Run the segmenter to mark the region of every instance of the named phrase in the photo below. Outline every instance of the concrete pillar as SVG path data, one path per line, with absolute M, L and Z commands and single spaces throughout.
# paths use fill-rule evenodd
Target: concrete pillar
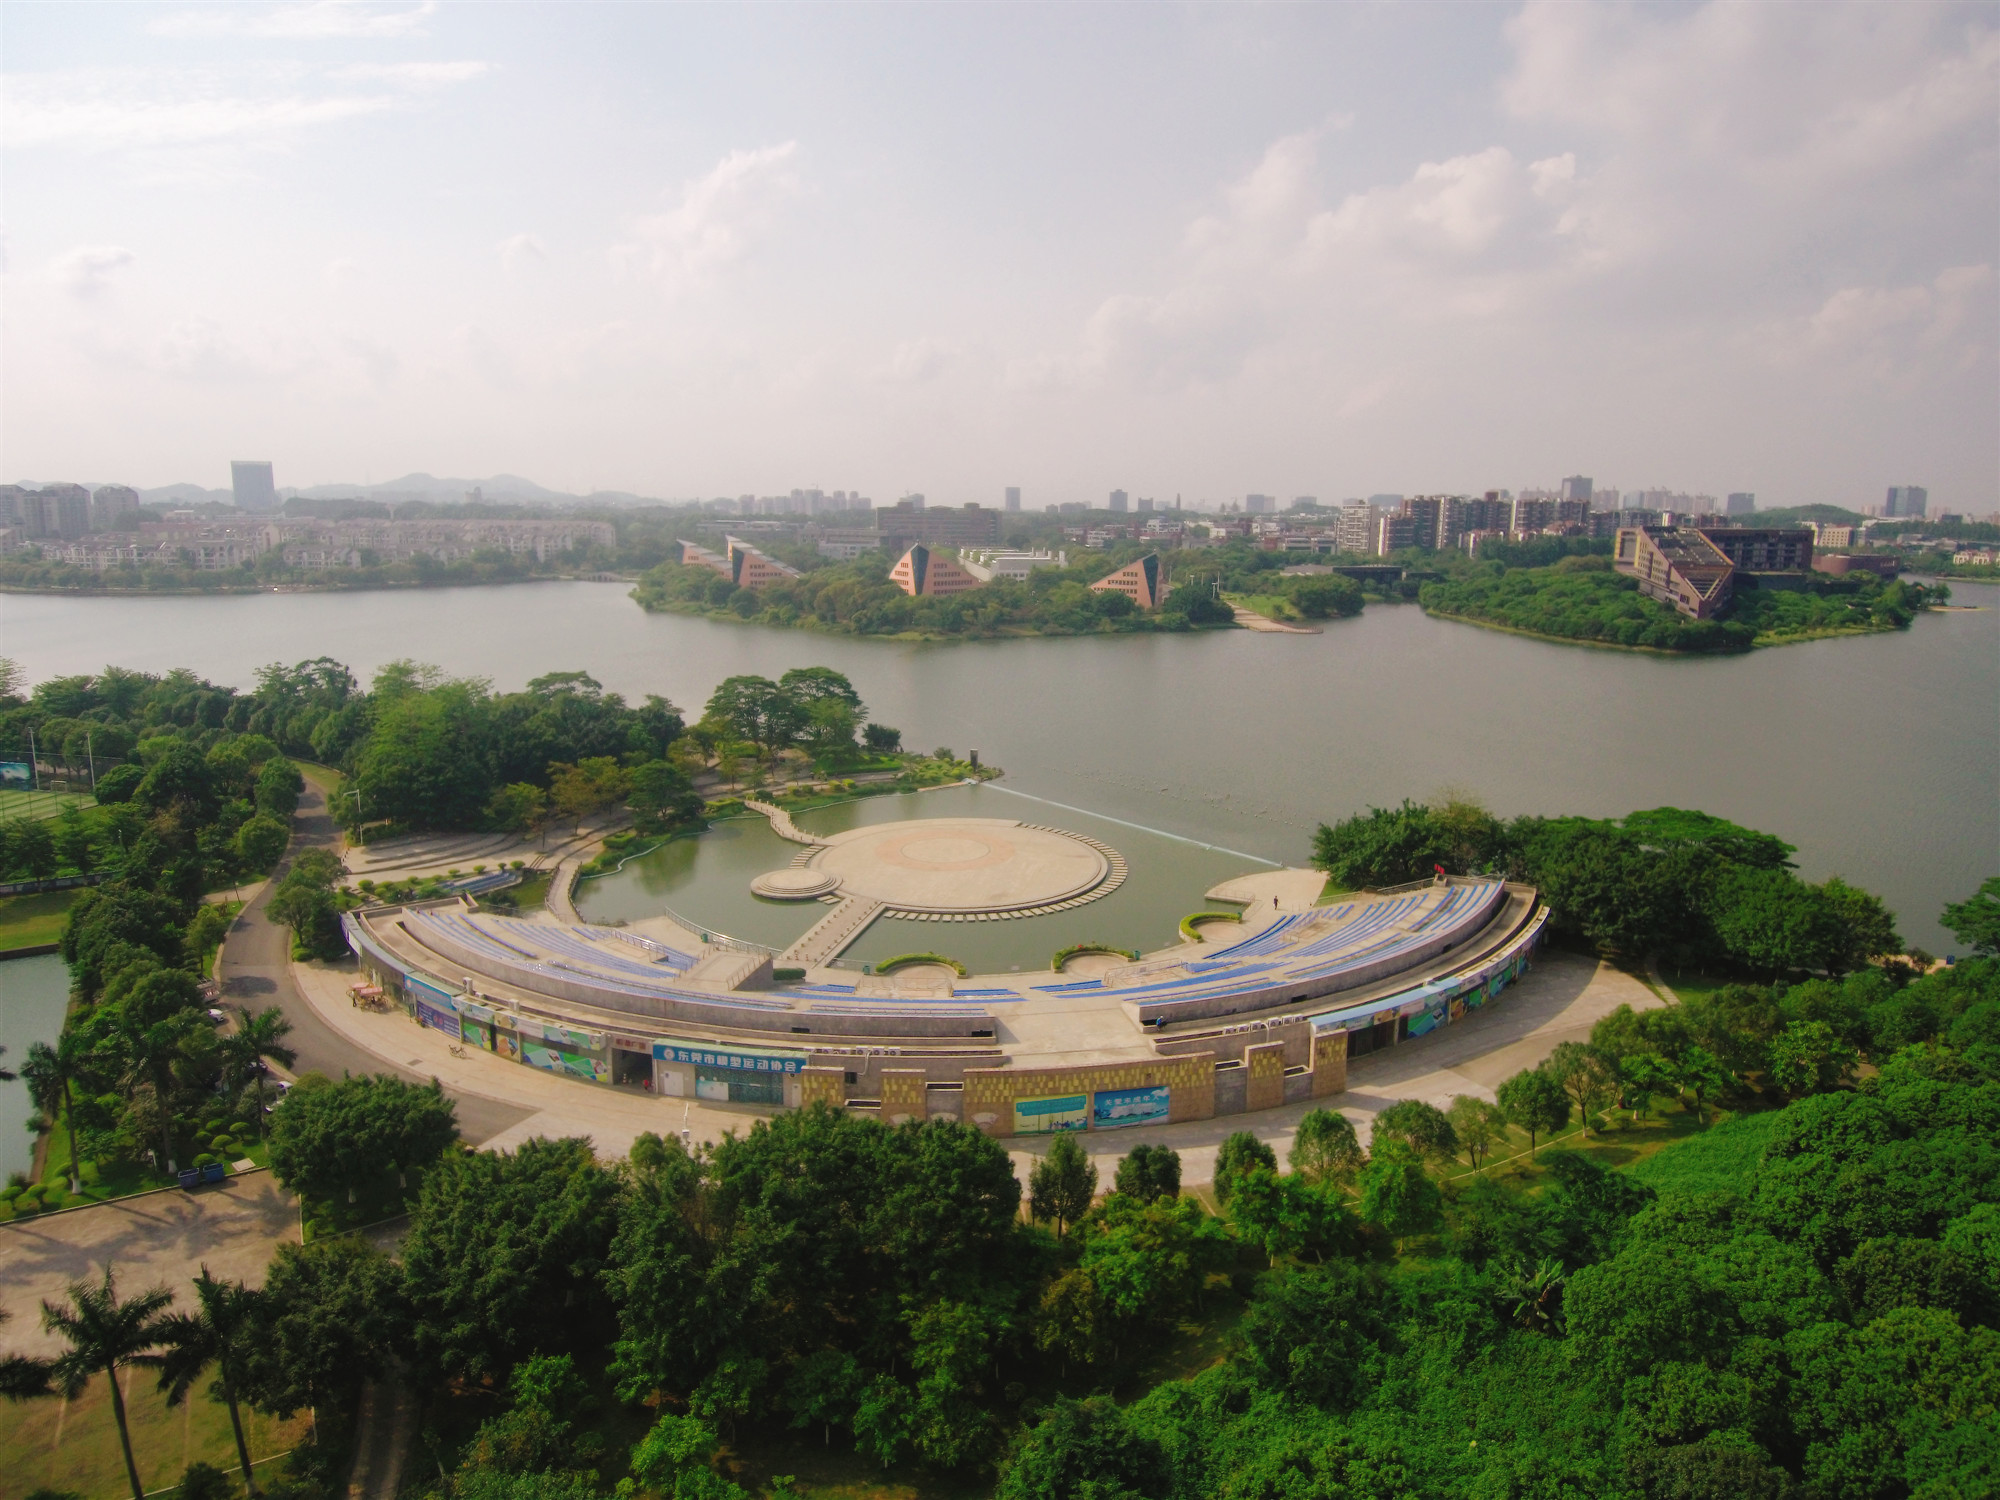
M 823 1102 L 837 1109 L 844 1107 L 846 1094 L 844 1069 L 808 1066 L 800 1072 L 800 1107 L 806 1107 L 816 1102 Z
M 1312 1096 L 1317 1099 L 1345 1091 L 1347 1079 L 1347 1035 L 1342 1031 L 1314 1037 L 1312 1065 Z
M 928 1118 L 926 1075 L 923 1070 L 884 1069 L 881 1074 L 881 1119 L 889 1125 L 899 1125 L 912 1120 L 921 1122 Z
M 1284 1047 L 1282 1043 L 1268 1043 L 1245 1048 L 1245 1063 L 1248 1076 L 1246 1086 L 1246 1109 L 1252 1111 L 1272 1108 L 1284 1103 Z

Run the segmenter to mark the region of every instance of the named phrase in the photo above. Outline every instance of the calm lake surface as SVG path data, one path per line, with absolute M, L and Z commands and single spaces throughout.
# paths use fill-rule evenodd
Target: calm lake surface
M 69 988 L 68 972 L 61 959 L 54 954 L 0 962 L 0 1042 L 7 1050 L 0 1064 L 17 1071 L 33 1042 L 55 1043 L 66 1013 Z M 26 1083 L 18 1079 L 0 1082 L 0 1184 L 13 1172 L 27 1172 L 32 1164 L 35 1136 L 23 1127 L 35 1110 Z
M 488 588 L 214 597 L 100 598 L 0 595 L 0 653 L 17 658 L 30 680 L 118 665 L 157 671 L 185 665 L 216 681 L 250 686 L 257 666 L 333 655 L 365 678 L 384 662 L 408 656 L 514 689 L 540 673 L 580 667 L 627 696 L 659 691 L 694 715 L 723 677 L 824 663 L 851 676 L 877 720 L 901 727 L 907 745 L 977 749 L 1019 791 L 1267 859 L 1303 864 L 1315 823 L 1454 786 L 1499 812 L 1611 816 L 1662 805 L 1702 808 L 1787 839 L 1806 878 L 1838 873 L 1885 896 L 1909 941 L 1942 954 L 1954 945 L 1935 917 L 2000 868 L 2000 616 L 2000 590 L 1960 586 L 1958 599 L 1987 609 L 1924 615 L 1908 632 L 1782 647 L 1724 659 L 1675 659 L 1548 643 L 1424 617 L 1414 606 L 1375 606 L 1312 637 L 1249 634 L 925 644 L 865 641 L 641 612 L 622 584 L 544 583 Z M 1024 803 L 1023 819 L 1076 826 L 1074 814 Z M 967 924 L 903 924 L 931 936 L 978 931 Z M 1123 829 L 1106 841 L 1132 855 L 1135 835 Z M 1089 927 L 1116 897 L 1076 914 Z

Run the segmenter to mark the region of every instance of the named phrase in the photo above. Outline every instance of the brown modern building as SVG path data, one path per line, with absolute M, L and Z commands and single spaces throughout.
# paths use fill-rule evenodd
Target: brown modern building
M 1814 570 L 1828 575 L 1839 576 L 1854 572 L 1871 572 L 1888 579 L 1896 578 L 1902 570 L 1901 559 L 1888 554 L 1865 554 L 1821 553 L 1814 557 L 1812 566 Z
M 889 573 L 889 579 L 911 596 L 941 596 L 965 592 L 983 587 L 983 581 L 947 557 L 933 554 L 928 546 L 918 542 L 910 547 Z
M 1734 566 L 1727 555 L 1702 532 L 1691 529 L 1660 527 L 1631 527 L 1618 530 L 1613 561 L 1618 571 L 1637 578 L 1642 593 L 1667 603 L 1685 615 L 1698 620 L 1710 619 L 1732 599 Z
M 683 565 L 707 567 L 741 587 L 754 590 L 799 576 L 798 571 L 769 557 L 758 549 L 735 537 L 727 537 L 727 555 L 715 553 L 690 542 L 680 542 L 680 560 Z
M 1093 591 L 1112 591 L 1126 594 L 1143 610 L 1155 609 L 1160 602 L 1162 582 L 1159 554 L 1150 553 L 1136 561 L 1121 568 L 1090 586 Z

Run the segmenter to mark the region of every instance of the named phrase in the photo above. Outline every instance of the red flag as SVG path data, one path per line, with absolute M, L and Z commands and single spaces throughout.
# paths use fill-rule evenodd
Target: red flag
M 1435 864 L 1434 869 L 1437 874 L 1444 877 L 1447 873 L 1441 864 Z

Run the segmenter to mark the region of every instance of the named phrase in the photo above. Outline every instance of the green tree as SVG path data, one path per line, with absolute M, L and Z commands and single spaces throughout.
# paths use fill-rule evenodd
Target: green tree
M 76 805 L 71 803 L 57 819 L 53 839 L 59 859 L 79 873 L 88 874 L 94 867 L 93 832 Z
M 134 1500 L 146 1500 L 134 1457 L 119 1372 L 126 1365 L 158 1365 L 163 1334 L 162 1313 L 172 1300 L 172 1292 L 159 1286 L 121 1302 L 116 1291 L 112 1268 L 106 1264 L 100 1284 L 79 1280 L 68 1284 L 68 1306 L 42 1302 L 43 1329 L 61 1338 L 69 1347 L 52 1362 L 51 1378 L 68 1400 L 81 1395 L 91 1376 L 101 1372 L 106 1378 L 128 1479 Z
M 1371 1136 L 1371 1150 L 1379 1150 L 1381 1144 L 1396 1141 L 1408 1146 L 1419 1158 L 1442 1163 L 1450 1160 L 1457 1154 L 1459 1143 L 1453 1126 L 1445 1113 L 1426 1101 L 1406 1098 L 1386 1108 L 1374 1118 Z
M 288 827 L 273 816 L 261 814 L 248 820 L 237 830 L 234 841 L 234 850 L 247 869 L 255 871 L 269 870 L 282 858 L 291 841 Z
M 631 1471 L 643 1486 L 671 1500 L 747 1500 L 740 1488 L 721 1479 L 711 1466 L 720 1444 L 715 1431 L 695 1417 L 662 1414 L 647 1433 L 632 1449 Z
M 331 1405 L 382 1373 L 391 1354 L 407 1341 L 407 1313 L 398 1266 L 378 1250 L 351 1236 L 335 1236 L 304 1245 L 282 1244 L 269 1267 L 263 1289 L 252 1305 L 254 1332 L 245 1338 L 246 1359 L 238 1394 L 258 1410 L 285 1418 L 310 1407 Z
M 550 805 L 553 811 L 572 819 L 578 829 L 585 817 L 615 805 L 627 796 L 631 788 L 631 774 L 610 757 L 586 758 L 575 765 L 558 763 L 550 766 Z
M 512 1153 L 449 1153 L 426 1175 L 403 1248 L 407 1299 L 415 1315 L 414 1354 L 444 1378 L 499 1378 L 526 1354 L 601 1344 L 610 1330 L 604 1281 L 619 1215 L 619 1175 L 596 1161 L 587 1139 L 533 1139 Z
M 1241 1238 L 1260 1246 L 1273 1264 L 1290 1257 L 1303 1255 L 1318 1260 L 1354 1249 L 1356 1227 L 1339 1188 L 1332 1181 L 1316 1182 L 1296 1174 L 1282 1178 L 1269 1168 L 1257 1167 L 1235 1174 L 1228 1212 Z
M 1252 1132 L 1238 1131 L 1226 1137 L 1218 1150 L 1213 1179 L 1217 1202 L 1227 1208 L 1238 1181 L 1244 1174 L 1261 1168 L 1275 1173 L 1277 1165 L 1276 1153 Z
M 73 1196 L 82 1192 L 77 1145 L 76 1123 L 71 1103 L 73 1087 L 83 1073 L 84 1065 L 77 1033 L 65 1029 L 54 1048 L 43 1042 L 31 1042 L 20 1073 L 37 1108 L 51 1123 L 60 1119 L 66 1127 L 69 1149 L 69 1190 Z
M 1558 1044 L 1541 1066 L 1575 1104 L 1587 1138 L 1593 1116 L 1617 1103 L 1621 1083 L 1616 1057 L 1587 1043 L 1566 1041 Z
M 170 1406 L 180 1405 L 200 1375 L 212 1365 L 217 1373 L 212 1393 L 226 1406 L 247 1492 L 254 1500 L 258 1492 L 239 1407 L 239 1397 L 258 1324 L 256 1306 L 259 1295 L 241 1283 L 215 1280 L 204 1263 L 193 1283 L 196 1295 L 196 1310 L 165 1315 L 157 1324 L 156 1335 L 165 1350 L 159 1361 L 159 1386 Z
M 288 821 L 297 810 L 305 785 L 303 774 L 291 761 L 280 756 L 267 760 L 258 772 L 255 787 L 255 804 L 262 815 L 283 822 Z
M 635 767 L 632 772 L 629 802 L 641 832 L 660 832 L 695 822 L 701 816 L 703 801 L 686 773 L 667 760 L 653 760 Z
M 1706 1123 L 1705 1108 L 1708 1100 L 1729 1085 L 1731 1075 L 1712 1054 L 1700 1046 L 1690 1046 L 1673 1065 L 1673 1075 L 1676 1086 L 1683 1095 L 1692 1099 L 1699 1123 Z
M 1460 1146 L 1465 1152 L 1471 1166 L 1476 1170 L 1495 1144 L 1505 1140 L 1506 1114 L 1498 1105 L 1471 1095 L 1459 1095 L 1454 1097 L 1446 1113 Z
M 454 1105 L 434 1079 L 427 1085 L 412 1085 L 390 1075 L 348 1076 L 337 1083 L 316 1072 L 303 1075 L 270 1118 L 270 1161 L 274 1173 L 287 1187 L 305 1197 L 327 1203 L 354 1202 L 360 1189 L 389 1175 L 425 1171 L 458 1139 Z
M 1963 902 L 1946 905 L 1939 922 L 1960 941 L 1976 953 L 1992 956 L 2000 954 L 2000 875 L 1984 880 L 1975 894 Z
M 1001 1468 L 996 1500 L 1135 1500 L 1139 1497 L 1164 1496 L 1174 1491 L 1174 1468 L 1158 1440 L 1142 1430 L 1109 1396 L 1094 1396 L 1082 1402 L 1059 1396 L 1036 1424 L 1025 1433 Z
M 15 1402 L 46 1397 L 56 1394 L 52 1381 L 53 1365 L 50 1361 L 19 1355 L 0 1356 L 0 1398 Z M 12 1316 L 6 1309 L 0 1309 L 0 1325 L 4 1325 Z
M 1532 1160 L 1539 1136 L 1560 1130 L 1568 1123 L 1571 1113 L 1571 1102 L 1565 1090 L 1548 1072 L 1530 1068 L 1514 1075 L 1496 1088 L 1496 1100 L 1510 1123 L 1530 1134 Z
M 540 787 L 524 782 L 515 782 L 497 789 L 489 799 L 485 812 L 487 824 L 496 830 L 521 834 L 529 833 L 539 826 L 547 811 L 547 796 Z
M 266 1063 L 272 1062 L 289 1069 L 296 1061 L 296 1052 L 284 1043 L 293 1026 L 280 1007 L 274 1005 L 258 1012 L 247 1007 L 241 1011 L 236 1028 L 224 1041 L 224 1052 L 235 1075 L 248 1081 L 253 1091 L 259 1134 L 264 1131 Z
M 1789 1023 L 1772 1041 L 1770 1049 L 1770 1073 L 1773 1081 L 1794 1096 L 1841 1087 L 1852 1079 L 1859 1061 L 1854 1049 L 1844 1044 L 1825 1021 L 1808 1020 Z
M 1351 1121 L 1337 1111 L 1321 1108 L 1308 1112 L 1299 1122 L 1288 1157 L 1289 1166 L 1293 1172 L 1315 1182 L 1350 1183 L 1366 1159 Z
M 20 818 L 8 826 L 7 850 L 14 870 L 30 879 L 49 879 L 57 873 L 59 856 L 54 836 L 45 822 Z
M 329 849 L 309 848 L 301 851 L 277 886 L 265 909 L 269 919 L 292 929 L 294 956 L 332 960 L 346 955 L 347 949 L 333 888 L 346 876 L 344 865 Z
M 1114 1178 L 1115 1191 L 1145 1202 L 1179 1196 L 1181 1183 L 1181 1162 L 1178 1152 L 1165 1146 L 1137 1145 L 1120 1160 Z
M 725 679 L 712 694 L 704 711 L 704 718 L 726 726 L 733 735 L 754 745 L 766 757 L 792 742 L 804 722 L 805 711 L 799 699 L 768 679 L 748 674 Z
M 1030 1213 L 1037 1222 L 1054 1221 L 1059 1237 L 1089 1210 L 1098 1185 L 1097 1169 L 1073 1134 L 1063 1131 L 1052 1138 L 1047 1153 L 1031 1168 L 1029 1186 Z
M 1359 1177 L 1359 1206 L 1362 1217 L 1397 1239 L 1400 1248 L 1410 1236 L 1430 1232 L 1442 1223 L 1442 1200 L 1437 1186 L 1425 1172 L 1415 1150 L 1399 1140 L 1392 1140 L 1375 1149 Z

